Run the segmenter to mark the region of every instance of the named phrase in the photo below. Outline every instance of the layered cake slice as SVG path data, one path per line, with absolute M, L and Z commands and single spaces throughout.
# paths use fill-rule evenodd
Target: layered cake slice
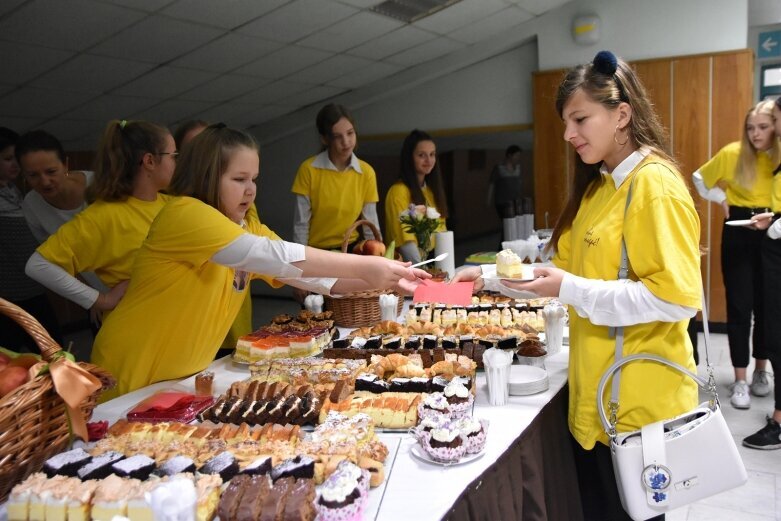
M 522 261 L 516 253 L 509 249 L 505 249 L 498 253 L 496 257 L 496 272 L 499 277 L 514 278 L 521 278 L 523 273 L 523 266 Z

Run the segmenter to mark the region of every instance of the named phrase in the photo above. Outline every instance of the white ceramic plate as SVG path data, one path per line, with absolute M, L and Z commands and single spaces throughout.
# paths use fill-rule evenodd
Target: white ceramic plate
M 526 282 L 531 281 L 535 279 L 534 274 L 534 266 L 528 265 L 524 265 L 522 268 L 522 277 L 512 278 L 499 276 L 496 272 L 489 273 L 483 274 L 483 279 L 488 280 L 505 280 L 513 282 Z
M 410 449 L 411 454 L 418 459 L 427 463 L 442 466 L 452 466 L 465 464 L 481 458 L 484 454 L 485 450 L 479 452 L 475 454 L 467 454 L 459 460 L 455 462 L 443 462 L 432 459 L 426 451 L 416 442 Z
M 738 220 L 726 221 L 725 224 L 731 226 L 745 226 L 753 224 L 751 219 L 744 219 L 742 220 Z

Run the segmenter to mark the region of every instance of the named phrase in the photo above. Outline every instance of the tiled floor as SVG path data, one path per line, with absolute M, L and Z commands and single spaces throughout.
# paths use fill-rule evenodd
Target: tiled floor
M 726 336 L 722 334 L 713 334 L 710 355 L 722 405 L 722 412 L 729 426 L 748 472 L 749 480 L 744 486 L 706 499 L 673 512 L 667 515 L 667 521 L 736 521 L 781 520 L 781 450 L 766 451 L 751 449 L 742 446 L 742 439 L 760 429 L 765 423 L 765 416 L 773 412 L 774 402 L 772 395 L 762 398 L 752 397 L 751 407 L 747 410 L 735 409 L 730 405 L 726 386 L 735 380 L 730 360 Z M 700 360 L 699 373 L 703 375 L 704 359 L 703 337 L 700 333 L 699 344 Z M 749 369 L 749 375 L 753 374 L 753 362 Z

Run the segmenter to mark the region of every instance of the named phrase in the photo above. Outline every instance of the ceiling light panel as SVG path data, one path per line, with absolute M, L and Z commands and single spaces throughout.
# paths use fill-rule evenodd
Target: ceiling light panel
M 369 9 L 382 15 L 399 20 L 405 23 L 410 23 L 423 18 L 443 9 L 460 1 L 461 0 L 387 0 Z

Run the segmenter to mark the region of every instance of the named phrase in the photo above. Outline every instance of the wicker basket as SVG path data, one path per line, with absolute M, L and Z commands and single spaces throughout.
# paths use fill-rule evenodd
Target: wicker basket
M 337 326 L 352 328 L 372 326 L 378 323 L 381 318 L 379 299 L 380 294 L 396 294 L 388 290 L 374 290 L 368 291 L 351 293 L 338 297 L 324 296 L 324 308 L 333 312 L 333 318 Z M 345 233 L 341 251 L 347 253 L 350 236 L 359 226 L 366 225 L 372 230 L 376 239 L 382 241 L 381 233 L 371 221 L 365 220 L 357 220 Z M 397 315 L 401 312 L 403 305 L 403 297 L 398 295 Z
M 66 448 L 69 442 L 69 433 L 65 405 L 54 389 L 51 377 L 47 374 L 29 381 L 0 399 L 0 502 L 5 501 L 12 487 L 32 473 L 40 470 L 45 460 Z M 61 348 L 50 336 L 38 321 L 21 308 L 0 298 L 0 312 L 18 323 L 35 340 L 45 361 L 50 361 Z M 78 364 L 100 380 L 103 386 L 80 405 L 86 420 L 90 418 L 100 392 L 113 386 L 115 382 L 109 373 L 92 364 L 80 363 Z

